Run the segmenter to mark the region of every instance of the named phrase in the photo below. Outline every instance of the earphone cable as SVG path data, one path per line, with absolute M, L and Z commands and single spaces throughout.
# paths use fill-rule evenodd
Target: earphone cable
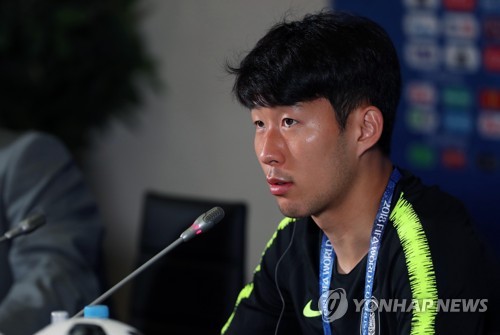
M 275 331 L 275 335 L 277 335 L 278 334 L 279 326 L 285 310 L 285 301 L 283 295 L 279 286 L 278 279 L 277 274 L 278 276 L 278 269 L 281 262 L 291 247 L 294 239 L 296 224 L 296 222 L 293 222 L 291 239 L 290 240 L 289 244 L 283 253 L 280 257 L 276 264 L 274 278 L 275 276 L 275 281 L 276 287 L 282 303 L 282 307 L 276 326 Z

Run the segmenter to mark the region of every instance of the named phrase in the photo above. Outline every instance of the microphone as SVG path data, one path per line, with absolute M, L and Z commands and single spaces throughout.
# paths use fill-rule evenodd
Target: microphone
M 223 209 L 220 207 L 215 207 L 199 216 L 192 225 L 181 234 L 180 237 L 150 259 L 119 282 L 88 305 L 87 306 L 97 305 L 98 304 L 107 298 L 126 283 L 135 277 L 160 258 L 182 243 L 188 241 L 194 237 L 203 233 L 211 229 L 214 225 L 222 220 L 225 214 Z M 83 309 L 74 315 L 71 319 L 77 318 L 83 314 L 85 309 Z
M 6 232 L 0 237 L 0 242 L 6 241 L 22 235 L 28 234 L 32 232 L 38 228 L 46 223 L 45 215 L 41 213 L 35 213 L 22 221 L 17 225 Z
M 222 208 L 219 207 L 215 207 L 203 214 L 198 217 L 193 224 L 180 235 L 184 242 L 188 241 L 194 237 L 210 229 L 224 217 L 224 212 Z

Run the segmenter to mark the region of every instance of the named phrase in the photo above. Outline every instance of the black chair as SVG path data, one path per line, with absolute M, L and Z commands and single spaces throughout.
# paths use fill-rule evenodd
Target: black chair
M 225 212 L 224 218 L 209 231 L 179 246 L 164 256 L 134 280 L 131 289 L 129 324 L 135 327 L 146 335 L 185 334 L 218 334 L 231 313 L 238 294 L 245 282 L 245 245 L 246 203 L 189 198 L 149 192 L 145 196 L 143 206 L 143 218 L 138 260 L 138 267 L 179 238 L 180 234 L 191 225 L 198 216 L 216 206 L 222 207 Z

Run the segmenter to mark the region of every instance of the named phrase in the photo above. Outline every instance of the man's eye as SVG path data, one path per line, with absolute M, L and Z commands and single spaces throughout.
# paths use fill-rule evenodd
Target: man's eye
M 292 126 L 297 123 L 297 121 L 293 119 L 289 118 L 285 118 L 284 120 L 283 118 L 283 124 L 285 127 L 289 127 Z
M 259 120 L 255 121 L 254 123 L 257 128 L 261 128 L 264 127 L 264 122 L 263 122 Z

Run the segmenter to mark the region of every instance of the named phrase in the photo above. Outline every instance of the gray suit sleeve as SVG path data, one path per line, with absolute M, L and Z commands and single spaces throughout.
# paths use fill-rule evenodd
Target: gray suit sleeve
M 0 331 L 7 335 L 25 335 L 32 334 L 50 323 L 50 312 L 56 310 L 67 310 L 71 316 L 80 310 L 99 295 L 99 282 L 96 270 L 99 260 L 101 247 L 102 229 L 96 205 L 84 182 L 83 176 L 69 153 L 61 143 L 51 136 L 35 133 L 23 137 L 11 145 L 7 158 L 6 170 L 3 176 L 1 192 L 2 208 L 4 215 L 1 219 L 7 221 L 12 226 L 36 211 L 45 212 L 47 224 L 32 233 L 10 241 L 7 260 L 11 268 L 4 272 L 7 277 L 0 280 L 11 280 L 11 285 L 0 304 Z

